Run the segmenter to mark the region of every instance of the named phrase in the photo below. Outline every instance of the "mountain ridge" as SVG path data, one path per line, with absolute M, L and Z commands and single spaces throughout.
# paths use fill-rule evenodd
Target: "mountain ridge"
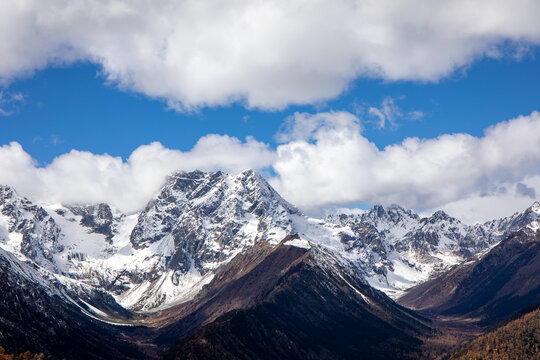
M 35 262 L 49 271 L 69 278 L 85 287 L 95 287 L 110 293 L 123 306 L 136 311 L 147 311 L 191 299 L 210 280 L 218 268 L 262 239 L 271 240 L 276 244 L 288 234 L 300 232 L 310 241 L 324 245 L 353 262 L 370 284 L 394 297 L 398 297 L 402 291 L 428 279 L 461 262 L 490 248 L 508 234 L 540 217 L 540 207 L 537 202 L 524 211 L 505 218 L 470 227 L 440 210 L 428 217 L 422 217 L 397 205 L 385 208 L 379 204 L 360 215 L 335 215 L 322 219 L 310 219 L 287 202 L 256 172 L 247 170 L 235 175 L 229 175 L 222 172 L 178 172 L 171 175 L 161 190 L 139 214 L 125 215 L 104 204 L 57 206 L 39 206 L 19 196 L 10 187 L 2 186 L 0 203 L 6 230 L 0 245 Z M 46 249 L 41 244 L 33 246 L 31 239 L 45 239 Z M 22 237 L 18 252 L 17 237 Z
M 537 275 L 540 271 L 540 231 L 524 227 L 503 240 L 488 253 L 480 257 L 459 265 L 439 277 L 426 282 L 408 290 L 406 294 L 397 301 L 403 305 L 424 312 L 444 316 L 459 316 L 473 319 L 481 325 L 488 326 L 503 320 L 508 315 L 518 311 L 531 304 L 540 302 L 540 279 Z

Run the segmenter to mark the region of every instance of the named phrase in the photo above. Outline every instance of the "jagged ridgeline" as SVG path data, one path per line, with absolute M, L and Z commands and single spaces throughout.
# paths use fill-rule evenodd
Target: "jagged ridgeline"
M 366 336 L 370 324 L 374 324 L 394 342 L 377 344 L 371 351 L 386 349 L 389 344 L 413 344 L 407 351 L 414 351 L 416 338 L 429 327 L 428 321 L 392 302 L 409 289 L 449 270 L 452 266 L 481 257 L 501 241 L 525 226 L 536 232 L 540 210 L 538 203 L 510 217 L 470 226 L 440 211 L 426 218 L 397 206 L 380 206 L 356 215 L 335 214 L 324 219 L 310 218 L 285 200 L 256 172 L 248 170 L 235 175 L 218 172 L 181 172 L 171 175 L 156 196 L 139 213 L 125 214 L 107 204 L 55 204 L 35 203 L 21 196 L 9 186 L 0 186 L 0 253 L 9 290 L 2 295 L 8 312 L 21 306 L 13 296 L 18 291 L 25 294 L 30 289 L 55 311 L 49 316 L 65 319 L 67 332 L 81 333 L 80 350 L 94 349 L 82 334 L 87 327 L 97 344 L 102 333 L 108 335 L 107 345 L 120 341 L 115 357 L 156 357 L 179 339 L 195 335 L 178 347 L 195 345 L 220 328 L 232 335 L 218 346 L 239 340 L 229 319 L 245 318 L 255 308 L 255 314 L 280 318 L 274 313 L 288 301 L 299 308 L 289 314 L 300 324 L 299 314 L 310 311 L 307 301 L 311 301 L 321 317 L 327 311 L 338 317 L 346 317 L 344 302 L 358 309 L 355 326 L 363 328 L 357 336 Z M 283 331 L 283 343 L 271 345 L 286 348 L 286 342 L 300 346 L 294 356 L 308 356 L 303 351 L 317 344 L 293 336 L 294 325 L 280 330 L 278 324 L 256 317 L 264 336 Z M 283 247 L 299 248 L 307 255 L 262 268 L 254 259 L 265 264 L 276 258 L 274 251 Z M 6 330 L 17 325 L 16 317 L 0 316 L 0 345 L 20 346 Z M 27 324 L 36 337 L 29 350 L 41 352 L 38 343 L 46 322 Z M 271 270 L 279 274 L 276 293 L 262 274 Z M 339 296 L 325 306 L 314 301 L 314 293 Z M 327 318 L 318 331 L 337 331 L 335 319 Z M 23 298 L 29 313 L 39 313 L 43 308 L 32 308 L 32 296 Z M 58 350 L 61 346 L 56 343 L 42 349 L 45 353 Z M 361 353 L 352 350 L 341 355 L 344 359 Z M 287 298 L 270 309 L 263 305 Z M 333 355 L 336 349 L 327 344 L 324 350 Z M 102 352 L 91 350 L 96 358 L 104 358 Z M 310 291 L 308 279 L 318 279 Z M 127 349 L 131 343 L 134 350 L 131 354 Z M 239 316 L 230 318 L 230 311 Z M 364 322 L 366 316 L 374 321 Z

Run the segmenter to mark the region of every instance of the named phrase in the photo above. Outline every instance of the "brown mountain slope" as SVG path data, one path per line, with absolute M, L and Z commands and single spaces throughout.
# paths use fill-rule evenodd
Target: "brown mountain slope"
M 472 321 L 481 326 L 491 326 L 503 320 L 512 314 L 540 300 L 540 231 L 535 233 L 529 229 L 525 228 L 513 234 L 498 245 L 482 258 L 458 266 L 439 277 L 418 286 L 409 291 L 397 301 L 403 305 L 413 309 L 419 310 L 430 316 L 458 317 Z
M 241 309 L 251 306 L 261 300 L 277 283 L 288 270 L 308 255 L 308 250 L 292 246 L 279 245 L 275 247 L 265 242 L 260 242 L 251 249 L 237 256 L 228 264 L 217 272 L 213 280 L 192 300 L 151 315 L 144 323 L 159 328 L 157 342 L 161 344 L 171 343 L 191 333 L 203 325 L 232 310 Z M 288 237 L 284 242 L 292 238 Z
M 536 309 L 509 323 L 485 334 L 472 341 L 450 357 L 451 360 L 481 359 L 490 360 L 517 359 L 540 359 L 540 310 Z
M 283 243 L 272 249 L 255 249 L 240 256 L 232 267 L 223 272 L 223 276 L 210 286 L 205 297 L 212 297 L 203 308 L 196 311 L 200 316 L 209 315 L 209 310 L 225 306 L 230 310 L 206 323 L 202 328 L 182 339 L 166 353 L 165 359 L 286 359 L 405 359 L 418 348 L 421 342 L 417 337 L 428 332 L 429 328 L 417 317 L 365 283 L 351 276 L 330 256 L 315 248 L 307 249 L 288 246 Z M 182 319 L 166 328 L 165 332 L 179 335 L 192 322 Z M 247 262 L 244 256 L 264 259 L 244 273 L 238 266 Z M 243 305 L 232 309 L 230 302 Z M 217 290 L 218 296 L 213 297 L 209 294 Z M 241 294 L 250 294 L 247 298 Z
M 57 359 L 130 359 L 146 357 L 145 353 L 136 345 L 126 339 L 126 335 L 138 331 L 138 327 L 118 327 L 91 318 L 83 314 L 77 306 L 67 300 L 58 293 L 51 293 L 32 267 L 20 262 L 13 256 L 0 250 L 0 344 L 7 352 L 12 353 L 29 350 L 34 353 L 44 353 L 46 358 Z

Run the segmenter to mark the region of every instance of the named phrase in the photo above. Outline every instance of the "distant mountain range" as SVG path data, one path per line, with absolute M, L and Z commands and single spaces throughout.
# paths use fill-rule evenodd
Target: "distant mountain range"
M 106 204 L 35 204 L 8 186 L 0 186 L 0 345 L 10 351 L 29 350 L 56 358 L 175 358 L 210 359 L 219 354 L 231 359 L 310 358 L 351 359 L 363 356 L 376 359 L 421 357 L 423 339 L 434 333 L 434 317 L 474 317 L 476 326 L 487 327 L 540 300 L 537 249 L 539 242 L 540 203 L 536 202 L 530 208 L 509 217 L 469 226 L 441 211 L 425 218 L 398 206 L 376 207 L 357 215 L 336 214 L 321 220 L 308 217 L 281 197 L 258 173 L 248 170 L 236 175 L 214 172 L 182 172 L 171 175 L 160 191 L 140 213 L 124 214 Z
M 540 232 L 536 231 L 539 224 L 535 221 L 535 226 L 527 226 L 512 234 L 503 240 L 489 252 L 468 261 L 435 278 L 413 288 L 398 300 L 401 304 L 417 310 L 434 314 L 448 316 L 463 316 L 476 319 L 481 323 L 490 326 L 505 319 L 508 315 L 516 312 L 532 304 L 540 302 Z

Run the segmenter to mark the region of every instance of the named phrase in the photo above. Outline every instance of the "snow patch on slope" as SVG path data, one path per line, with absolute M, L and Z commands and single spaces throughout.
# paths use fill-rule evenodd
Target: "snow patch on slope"
M 285 242 L 284 241 L 284 245 L 289 246 L 291 246 L 306 249 L 311 249 L 311 246 L 307 240 L 303 239 L 292 239 Z
M 341 274 L 337 273 L 340 278 L 351 288 L 358 294 L 359 294 L 364 301 L 365 302 L 368 304 L 372 304 L 372 301 L 360 291 L 357 289 L 344 278 Z
M 540 229 L 540 221 L 533 221 L 528 225 L 526 226 L 530 229 L 534 232 L 535 232 Z M 540 214 L 540 211 L 539 212 Z

